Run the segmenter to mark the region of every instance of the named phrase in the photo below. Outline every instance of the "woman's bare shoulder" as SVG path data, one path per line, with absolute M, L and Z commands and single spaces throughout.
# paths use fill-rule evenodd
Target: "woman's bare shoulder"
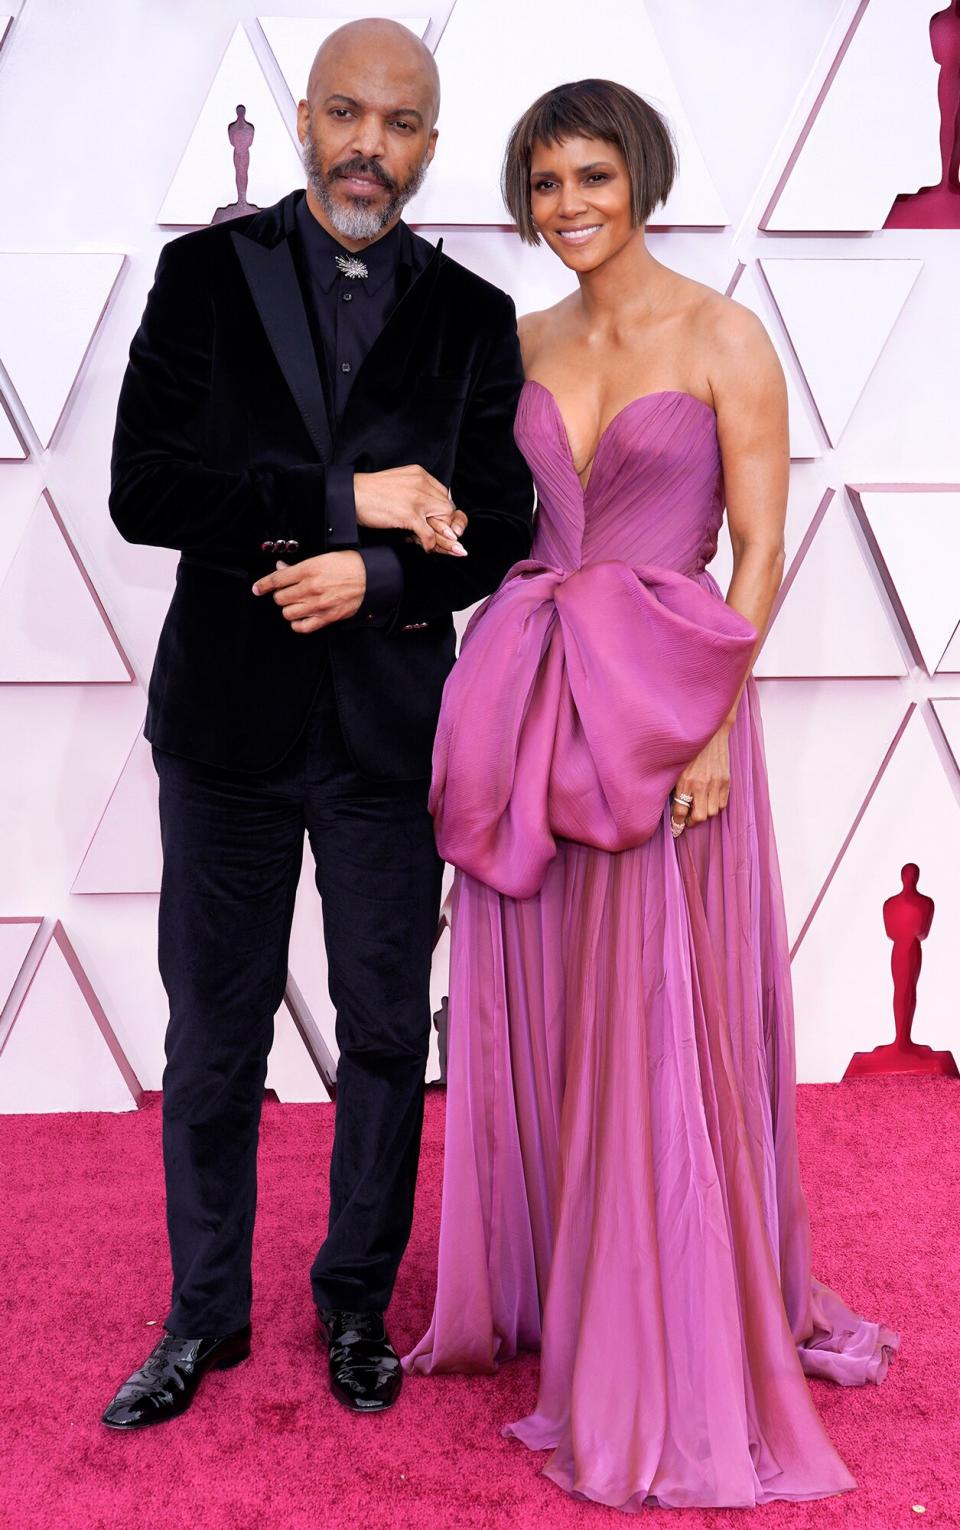
M 767 404 L 779 418 L 786 408 L 785 382 L 779 358 L 763 323 L 754 312 L 735 300 L 706 288 L 707 294 L 696 317 L 698 347 L 706 363 L 709 383 L 718 414 L 722 407 L 738 404 L 755 414 L 762 404 Z
M 533 358 L 540 352 L 549 347 L 555 337 L 562 333 L 571 311 L 571 299 L 577 295 L 570 295 L 548 308 L 523 314 L 518 321 L 518 332 L 526 370 L 529 371 Z
M 694 312 L 694 322 L 704 343 L 713 357 L 746 365 L 767 358 L 774 349 L 761 319 L 751 310 L 734 299 L 701 284 L 695 284 L 701 288 L 701 295 Z

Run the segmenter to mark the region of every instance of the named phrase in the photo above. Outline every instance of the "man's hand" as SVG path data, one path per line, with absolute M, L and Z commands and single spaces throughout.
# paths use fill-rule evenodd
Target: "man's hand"
M 280 565 L 276 572 L 257 580 L 253 587 L 254 596 L 271 595 L 296 633 L 309 633 L 356 615 L 366 591 L 366 569 L 361 555 L 352 549 L 319 555 L 290 566 Z
M 356 517 L 359 524 L 372 528 L 405 530 L 428 552 L 438 551 L 457 556 L 466 556 L 466 550 L 460 546 L 459 537 L 467 519 L 452 504 L 447 489 L 420 466 L 410 465 L 372 473 L 354 473 Z

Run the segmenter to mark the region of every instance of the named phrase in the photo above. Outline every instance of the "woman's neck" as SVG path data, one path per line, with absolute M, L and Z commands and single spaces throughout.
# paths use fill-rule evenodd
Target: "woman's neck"
M 662 303 L 673 274 L 652 256 L 646 245 L 642 229 L 638 231 L 608 260 L 598 267 L 579 276 L 581 303 L 585 319 L 591 329 L 618 329 L 644 322 Z

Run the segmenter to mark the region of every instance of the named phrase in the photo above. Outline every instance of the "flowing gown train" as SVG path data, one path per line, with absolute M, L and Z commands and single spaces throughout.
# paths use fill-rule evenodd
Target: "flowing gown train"
M 537 1409 L 503 1431 L 549 1457 L 545 1473 L 569 1492 L 626 1510 L 657 1505 L 740 1506 L 836 1494 L 857 1485 L 824 1433 L 803 1373 L 854 1385 L 882 1380 L 899 1338 L 888 1328 L 855 1315 L 811 1274 L 809 1226 L 797 1160 L 793 1020 L 787 942 L 755 684 L 749 680 L 730 736 L 731 796 L 724 813 L 672 840 L 667 795 L 678 773 L 721 724 L 748 664 L 755 630 L 725 603 L 707 568 L 724 512 L 715 413 L 691 394 L 665 391 L 636 398 L 607 426 L 583 491 L 555 399 L 532 380 L 522 392 L 515 433 L 538 482 L 539 510 L 534 548 L 473 619 L 445 695 L 437 742 L 432 800 L 441 852 L 457 866 L 452 927 L 446 1143 L 437 1299 L 430 1329 L 403 1363 L 410 1372 L 489 1372 L 524 1348 L 542 1351 Z

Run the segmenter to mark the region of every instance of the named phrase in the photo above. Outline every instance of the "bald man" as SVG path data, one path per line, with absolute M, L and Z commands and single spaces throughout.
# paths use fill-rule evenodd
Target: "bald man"
M 146 728 L 159 776 L 163 863 L 158 959 L 170 1007 L 164 1078 L 163 1140 L 173 1284 L 164 1337 L 105 1410 L 103 1422 L 126 1431 L 168 1419 L 187 1409 L 204 1375 L 250 1355 L 251 1260 L 259 1118 L 275 1014 L 284 995 L 290 929 L 306 830 L 316 866 L 339 1051 L 329 1226 L 310 1273 L 335 1397 L 357 1411 L 380 1411 L 397 1399 L 402 1374 L 383 1319 L 411 1226 L 430 1024 L 429 977 L 442 877 L 427 806 L 432 744 L 443 683 L 455 657 L 452 613 L 488 594 L 529 548 L 533 485 L 511 436 L 522 371 L 511 300 L 410 231 L 400 218 L 435 153 L 440 86 L 432 54 L 402 25 L 363 20 L 338 29 L 318 52 L 297 114 L 308 184 L 274 206 L 174 240 L 163 250 L 120 393 L 112 462 L 111 515 L 125 539 L 180 550 L 177 579 L 151 678 Z M 290 1175 L 290 1217 L 300 1219 L 301 1185 Z

